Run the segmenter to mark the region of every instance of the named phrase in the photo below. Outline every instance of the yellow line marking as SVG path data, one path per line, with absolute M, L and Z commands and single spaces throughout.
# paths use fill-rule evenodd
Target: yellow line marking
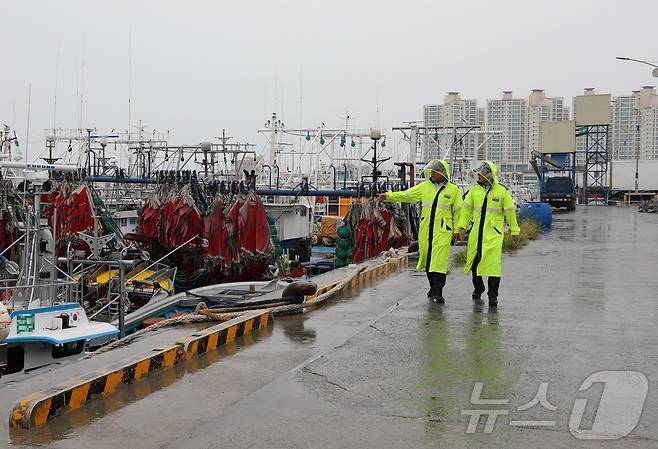
M 209 337 L 207 347 L 208 351 L 211 351 L 216 349 L 218 345 L 219 332 L 213 332 Z
M 232 326 L 227 329 L 226 344 L 235 340 L 236 330 L 237 332 L 237 326 Z
M 246 335 L 250 333 L 252 329 L 253 325 L 253 319 L 250 319 L 246 321 L 244 326 L 244 330 L 243 334 Z
M 48 398 L 42 402 L 38 403 L 34 408 L 31 415 L 34 419 L 34 424 L 37 426 L 41 426 L 47 421 L 50 410 L 50 407 L 52 402 L 52 398 Z
M 84 405 L 87 399 L 88 393 L 90 387 L 90 383 L 86 383 L 80 386 L 73 389 L 69 403 L 70 410 L 74 410 Z
M 260 319 L 260 323 L 259 328 L 262 329 L 266 328 L 268 325 L 268 323 L 270 315 L 269 313 L 264 313 L 266 314 L 261 315 Z
M 108 374 L 106 378 L 105 389 L 104 387 L 103 395 L 104 397 L 110 395 L 116 390 L 118 385 L 121 381 L 123 373 L 123 370 L 118 370 L 118 371 Z
M 188 358 L 196 354 L 198 347 L 198 342 L 199 341 L 195 340 L 191 342 L 187 348 L 187 356 Z
M 146 359 L 146 360 L 141 361 L 135 366 L 135 370 L 134 381 L 138 381 L 140 379 L 146 374 L 147 374 L 150 366 L 150 359 Z
M 163 362 L 163 368 L 169 368 L 175 365 L 177 352 L 175 348 L 174 348 L 170 350 L 166 352 L 165 351 Z

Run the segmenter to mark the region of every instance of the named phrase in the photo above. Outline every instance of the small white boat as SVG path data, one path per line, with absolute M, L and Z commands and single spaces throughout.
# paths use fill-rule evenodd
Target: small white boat
M 9 335 L 2 343 L 5 347 L 4 374 L 10 374 L 29 371 L 56 363 L 60 363 L 68 359 L 79 355 L 86 350 L 103 345 L 117 338 L 119 331 L 116 327 L 108 323 L 89 321 L 83 308 L 78 303 L 67 303 L 52 306 L 13 311 L 10 315 Z M 4 363 L 0 360 L 0 366 Z

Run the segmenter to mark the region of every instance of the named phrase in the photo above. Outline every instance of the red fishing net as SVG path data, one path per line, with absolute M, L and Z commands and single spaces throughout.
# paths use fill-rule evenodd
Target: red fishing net
M 397 248 L 409 245 L 409 238 L 404 213 L 395 206 L 377 201 L 371 200 L 365 203 L 356 202 L 351 205 L 344 222 L 350 227 L 354 238 L 354 246 L 351 260 L 355 263 L 374 257 L 391 248 Z
M 178 257 L 177 265 L 186 272 L 204 268 L 208 270 L 213 282 L 248 280 L 262 279 L 273 256 L 273 245 L 265 208 L 259 197 L 254 193 L 234 197 L 219 194 L 212 199 L 204 216 L 200 213 L 189 185 L 178 189 L 174 189 L 167 193 L 161 192 L 147 199 L 141 211 L 139 219 L 139 234 L 150 237 L 164 250 L 169 251 L 176 248 L 195 236 L 206 238 L 208 245 L 196 254 L 204 256 L 192 260 L 188 257 Z M 192 241 L 185 249 L 199 246 L 199 241 Z M 189 267 L 192 262 L 196 267 Z

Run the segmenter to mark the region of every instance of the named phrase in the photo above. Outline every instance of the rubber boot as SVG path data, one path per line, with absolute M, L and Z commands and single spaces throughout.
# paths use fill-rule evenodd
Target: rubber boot
M 445 300 L 443 296 L 443 289 L 445 285 L 446 279 L 446 274 L 442 273 L 432 272 L 429 275 L 431 279 L 431 283 L 433 291 L 434 292 L 432 298 L 433 301 L 438 304 L 444 304 Z
M 489 307 L 494 308 L 498 307 L 498 292 L 501 278 L 499 277 L 490 276 L 487 281 L 488 285 L 488 291 Z
M 434 295 L 434 286 L 431 272 L 427 271 L 426 274 L 430 287 L 430 288 L 427 293 L 427 297 L 430 299 L 432 299 Z
M 481 295 L 485 292 L 485 288 L 483 280 L 481 276 L 477 276 L 473 270 L 472 282 L 474 286 L 474 290 L 472 294 L 472 298 L 475 303 L 482 303 Z

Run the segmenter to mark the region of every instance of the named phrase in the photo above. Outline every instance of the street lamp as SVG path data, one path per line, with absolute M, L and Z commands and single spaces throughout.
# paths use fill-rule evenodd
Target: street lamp
M 372 129 L 370 133 L 370 137 L 373 142 L 373 146 L 371 148 L 373 151 L 373 156 L 371 160 L 365 159 L 361 159 L 361 161 L 371 164 L 373 168 L 371 178 L 374 185 L 377 181 L 381 173 L 378 169 L 379 164 L 387 161 L 392 158 L 389 157 L 381 159 L 377 159 L 377 142 L 383 137 L 381 131 L 378 129 Z
M 653 67 L 652 74 L 654 77 L 658 78 L 658 65 L 645 61 L 632 58 L 625 57 L 621 57 L 617 56 L 616 59 L 624 61 L 630 61 L 639 63 L 647 65 Z

